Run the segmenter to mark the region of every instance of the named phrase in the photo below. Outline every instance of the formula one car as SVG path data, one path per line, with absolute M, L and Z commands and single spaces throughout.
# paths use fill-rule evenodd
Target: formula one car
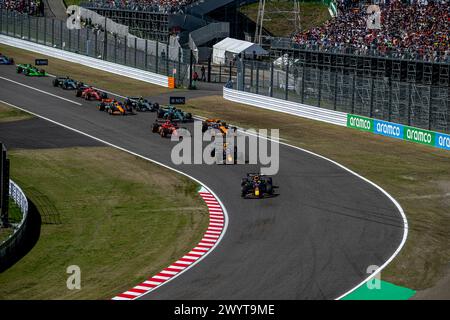
M 0 53 L 0 65 L 13 65 L 14 63 L 14 59 L 12 58 L 10 58 Z
M 251 196 L 251 197 L 262 198 L 265 196 L 270 196 L 274 194 L 273 187 L 272 178 L 256 173 L 247 173 L 246 177 L 242 179 L 241 184 L 241 197 L 245 198 Z
M 67 76 L 68 77 L 58 77 L 53 80 L 53 82 L 52 82 L 54 87 L 61 87 L 62 89 L 69 90 L 78 90 L 79 88 L 79 82 L 75 80 L 74 80 Z
M 225 123 L 227 122 L 217 119 L 213 118 L 211 119 L 212 118 L 202 121 L 202 132 L 206 132 L 210 128 L 214 129 L 218 129 L 222 134 L 224 137 L 230 130 L 230 132 L 235 133 L 237 129 L 236 127 L 230 127 L 230 126 Z
M 173 122 L 170 120 L 157 120 L 153 123 L 152 128 L 152 132 L 155 133 L 159 133 L 161 137 L 167 137 L 173 135 L 178 135 L 177 131 L 179 127 L 178 127 L 177 123 Z
M 226 164 L 237 164 L 238 157 L 237 146 L 233 146 L 235 147 L 233 149 L 232 146 L 229 146 L 228 143 L 224 142 L 222 150 L 223 150 L 223 163 Z M 213 148 L 211 152 L 211 157 L 215 157 L 216 153 L 216 148 Z
M 191 113 L 188 113 L 176 108 L 172 106 L 169 106 L 165 108 L 159 108 L 157 112 L 157 117 L 160 118 L 177 121 L 184 122 L 190 121 L 193 120 L 192 115 Z
M 104 111 L 108 112 L 109 115 L 127 115 L 134 114 L 133 110 L 132 110 L 131 106 L 126 106 L 125 104 L 114 99 L 102 99 L 104 100 L 100 103 L 99 103 L 97 107 L 99 111 Z
M 83 98 L 87 100 L 91 100 L 92 97 L 94 100 L 101 101 L 108 98 L 106 93 L 93 88 L 94 87 L 87 86 L 83 85 L 78 87 L 77 89 L 76 96 L 79 97 Z
M 136 111 L 143 112 L 148 112 L 146 111 L 152 112 L 156 111 L 160 108 L 158 103 L 152 103 L 146 99 L 142 98 L 143 97 L 138 98 L 132 97 L 127 97 L 125 104 L 130 106 L 136 110 Z
M 39 69 L 35 67 L 30 64 L 19 64 L 16 69 L 17 73 L 22 73 L 26 75 L 27 76 L 34 76 L 38 77 L 47 76 L 49 75 L 43 69 Z

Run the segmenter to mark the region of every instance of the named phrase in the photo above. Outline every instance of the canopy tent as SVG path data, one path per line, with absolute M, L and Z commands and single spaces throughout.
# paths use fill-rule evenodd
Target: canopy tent
M 228 62 L 226 61 L 233 60 L 238 54 L 242 53 L 244 56 L 249 57 L 267 55 L 268 52 L 258 45 L 251 42 L 236 39 L 227 37 L 213 46 L 213 64 L 224 64 Z

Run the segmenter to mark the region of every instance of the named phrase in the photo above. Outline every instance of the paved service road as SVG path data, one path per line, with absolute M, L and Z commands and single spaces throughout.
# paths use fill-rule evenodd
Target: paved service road
M 245 200 L 240 198 L 240 181 L 246 172 L 255 170 L 255 166 L 243 165 L 186 165 L 176 166 L 171 163 L 170 152 L 174 143 L 151 133 L 150 127 L 155 117 L 155 113 L 140 113 L 135 116 L 109 116 L 105 113 L 97 111 L 95 103 L 76 98 L 74 92 L 52 87 L 50 78 L 29 78 L 15 73 L 14 67 L 1 66 L 0 76 L 17 81 L 68 99 L 63 100 L 0 78 L 0 99 L 124 148 L 181 170 L 205 183 L 219 196 L 228 211 L 229 221 L 227 232 L 218 247 L 197 265 L 172 281 L 143 297 L 145 299 L 334 299 L 357 285 L 368 276 L 366 272 L 368 265 L 381 265 L 390 258 L 402 241 L 404 230 L 403 219 L 396 207 L 383 193 L 370 184 L 330 162 L 289 146 L 280 145 L 280 171 L 274 178 L 274 183 L 279 186 L 276 197 L 258 200 Z M 83 104 L 77 106 L 69 100 Z

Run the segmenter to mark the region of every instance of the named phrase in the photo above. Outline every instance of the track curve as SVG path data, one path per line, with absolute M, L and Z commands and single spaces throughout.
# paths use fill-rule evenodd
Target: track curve
M 371 265 L 383 266 L 396 253 L 406 237 L 406 229 L 402 215 L 395 203 L 375 186 L 332 162 L 296 148 L 280 144 L 280 171 L 274 178 L 274 182 L 279 185 L 279 196 L 258 201 L 240 199 L 239 194 L 239 180 L 245 173 L 257 169 L 251 165 L 229 166 L 186 165 L 174 166 L 170 160 L 171 142 L 150 133 L 150 126 L 155 114 L 143 114 L 127 117 L 111 117 L 97 111 L 94 103 L 75 98 L 74 93 L 51 87 L 51 78 L 34 79 L 15 74 L 14 67 L 0 68 L 1 76 L 80 103 L 82 106 L 0 79 L 0 98 L 5 101 L 166 165 L 173 167 L 205 183 L 222 201 L 229 214 L 228 229 L 218 247 L 199 264 L 172 281 L 142 298 L 147 299 L 333 299 L 350 290 L 367 278 L 366 268 Z

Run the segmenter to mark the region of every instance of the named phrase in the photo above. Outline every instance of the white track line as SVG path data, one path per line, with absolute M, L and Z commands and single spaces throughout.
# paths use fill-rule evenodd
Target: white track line
M 289 147 L 294 148 L 307 153 L 328 161 L 336 165 L 354 175 L 360 178 L 373 186 L 379 190 L 384 194 L 392 201 L 399 211 L 402 217 L 404 225 L 404 232 L 402 240 L 398 248 L 388 260 L 378 269 L 359 284 L 352 289 L 348 291 L 335 299 L 338 300 L 349 294 L 377 275 L 380 272 L 396 257 L 403 247 L 406 241 L 408 234 L 408 222 L 405 214 L 402 208 L 398 202 L 386 191 L 382 188 L 373 182 L 355 172 L 339 163 L 335 161 L 313 152 L 284 142 L 278 141 L 278 143 Z M 226 228 L 228 225 L 228 217 L 226 220 Z M 270 138 L 262 137 L 271 141 L 273 141 Z M 205 119 L 202 117 L 195 117 L 198 119 Z M 173 170 L 178 171 L 169 167 L 167 167 Z M 149 159 L 149 161 L 157 162 Z M 227 216 L 226 210 L 224 210 L 224 211 Z M 238 130 L 242 132 L 241 128 Z M 226 229 L 224 227 L 224 232 Z
M 226 233 L 228 227 L 229 221 L 228 214 L 226 208 L 220 199 L 213 190 L 199 180 L 192 176 L 188 174 L 176 169 L 157 161 L 146 157 L 134 152 L 101 139 L 96 137 L 74 128 L 68 126 L 20 107 L 5 101 L 0 100 L 0 102 L 28 113 L 33 115 L 37 117 L 75 132 L 83 135 L 107 145 L 128 153 L 140 158 L 151 162 L 185 176 L 191 179 L 196 182 L 215 197 L 215 198 L 220 204 L 222 208 L 225 219 L 223 226 L 221 227 L 222 233 L 215 243 L 210 245 L 210 249 L 204 254 L 196 260 L 189 263 L 185 263 L 187 268 L 185 268 L 177 274 L 158 286 L 158 288 L 166 284 L 175 279 L 186 271 L 193 267 L 198 263 L 208 256 L 216 248 L 223 238 Z M 201 243 L 197 244 L 201 246 Z
M 7 78 L 0 76 L 0 79 L 11 82 L 18 85 L 31 89 L 47 95 L 69 102 L 76 105 L 81 106 L 82 104 L 78 102 L 65 98 L 59 96 L 43 90 L 27 85 L 24 84 Z

